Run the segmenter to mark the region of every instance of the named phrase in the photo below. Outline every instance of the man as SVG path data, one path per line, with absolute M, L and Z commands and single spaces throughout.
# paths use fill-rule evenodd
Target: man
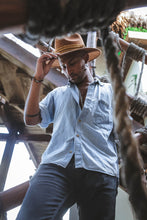
M 54 220 L 61 220 L 67 209 L 77 202 L 79 211 L 79 220 L 115 220 L 115 204 L 118 182 L 118 163 L 117 152 L 114 140 L 113 131 L 112 108 L 112 91 L 110 83 L 101 83 L 97 78 L 93 78 L 88 67 L 88 62 L 99 56 L 100 52 L 98 49 L 90 48 L 86 48 L 80 34 L 76 34 L 55 40 L 55 52 L 43 54 L 38 60 L 35 73 L 25 108 L 25 118 L 26 124 L 31 125 L 39 124 L 43 127 L 47 127 L 50 123 L 54 123 L 52 138 L 47 148 L 42 157 L 41 163 L 36 173 L 30 181 L 30 186 L 24 200 L 20 211 L 16 220 Z M 58 65 L 58 57 L 66 75 L 69 77 L 69 84 L 65 86 L 57 88 L 52 91 L 39 103 L 39 94 L 41 82 L 52 66 Z

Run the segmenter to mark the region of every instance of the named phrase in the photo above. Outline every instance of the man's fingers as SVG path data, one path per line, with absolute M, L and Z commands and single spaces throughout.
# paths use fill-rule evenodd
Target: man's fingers
M 45 62 L 46 63 L 46 61 L 50 61 L 50 60 L 57 59 L 57 55 L 52 53 L 45 53 L 43 54 L 42 54 L 40 58 L 38 60 L 40 63 Z M 50 62 L 47 62 L 48 63 Z
M 50 58 L 46 60 L 45 63 L 46 65 L 51 64 L 55 61 L 56 58 Z

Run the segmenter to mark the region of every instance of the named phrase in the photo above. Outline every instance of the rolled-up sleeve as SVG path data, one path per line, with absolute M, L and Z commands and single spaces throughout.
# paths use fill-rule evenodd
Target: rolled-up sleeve
M 48 126 L 49 124 L 53 122 L 54 118 L 54 100 L 53 93 L 51 92 L 39 103 L 39 107 L 41 112 L 41 117 L 42 119 L 40 124 L 39 122 L 39 126 L 43 128 L 49 127 Z

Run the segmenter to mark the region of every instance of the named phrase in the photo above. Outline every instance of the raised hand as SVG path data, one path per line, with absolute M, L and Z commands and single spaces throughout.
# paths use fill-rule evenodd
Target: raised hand
M 47 74 L 49 71 L 52 65 L 57 58 L 57 55 L 53 53 L 45 53 L 41 55 L 39 59 L 38 57 L 36 68 L 35 77 L 39 80 L 45 79 L 44 78 L 46 74 L 47 76 Z

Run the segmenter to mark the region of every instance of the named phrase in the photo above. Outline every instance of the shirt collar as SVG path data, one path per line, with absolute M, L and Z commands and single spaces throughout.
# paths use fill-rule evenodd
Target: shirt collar
M 101 86 L 105 85 L 103 84 L 105 83 L 101 82 L 99 78 L 98 77 L 97 75 L 95 78 L 94 76 L 94 82 L 90 83 L 93 84 L 99 84 Z M 76 85 L 68 80 L 68 84 L 67 84 L 70 88 L 72 85 Z
M 104 84 L 105 83 L 101 82 L 99 78 L 97 77 L 99 76 L 95 76 L 94 78 L 94 82 L 92 83 L 96 84 L 100 84 L 98 85 L 103 86 Z

